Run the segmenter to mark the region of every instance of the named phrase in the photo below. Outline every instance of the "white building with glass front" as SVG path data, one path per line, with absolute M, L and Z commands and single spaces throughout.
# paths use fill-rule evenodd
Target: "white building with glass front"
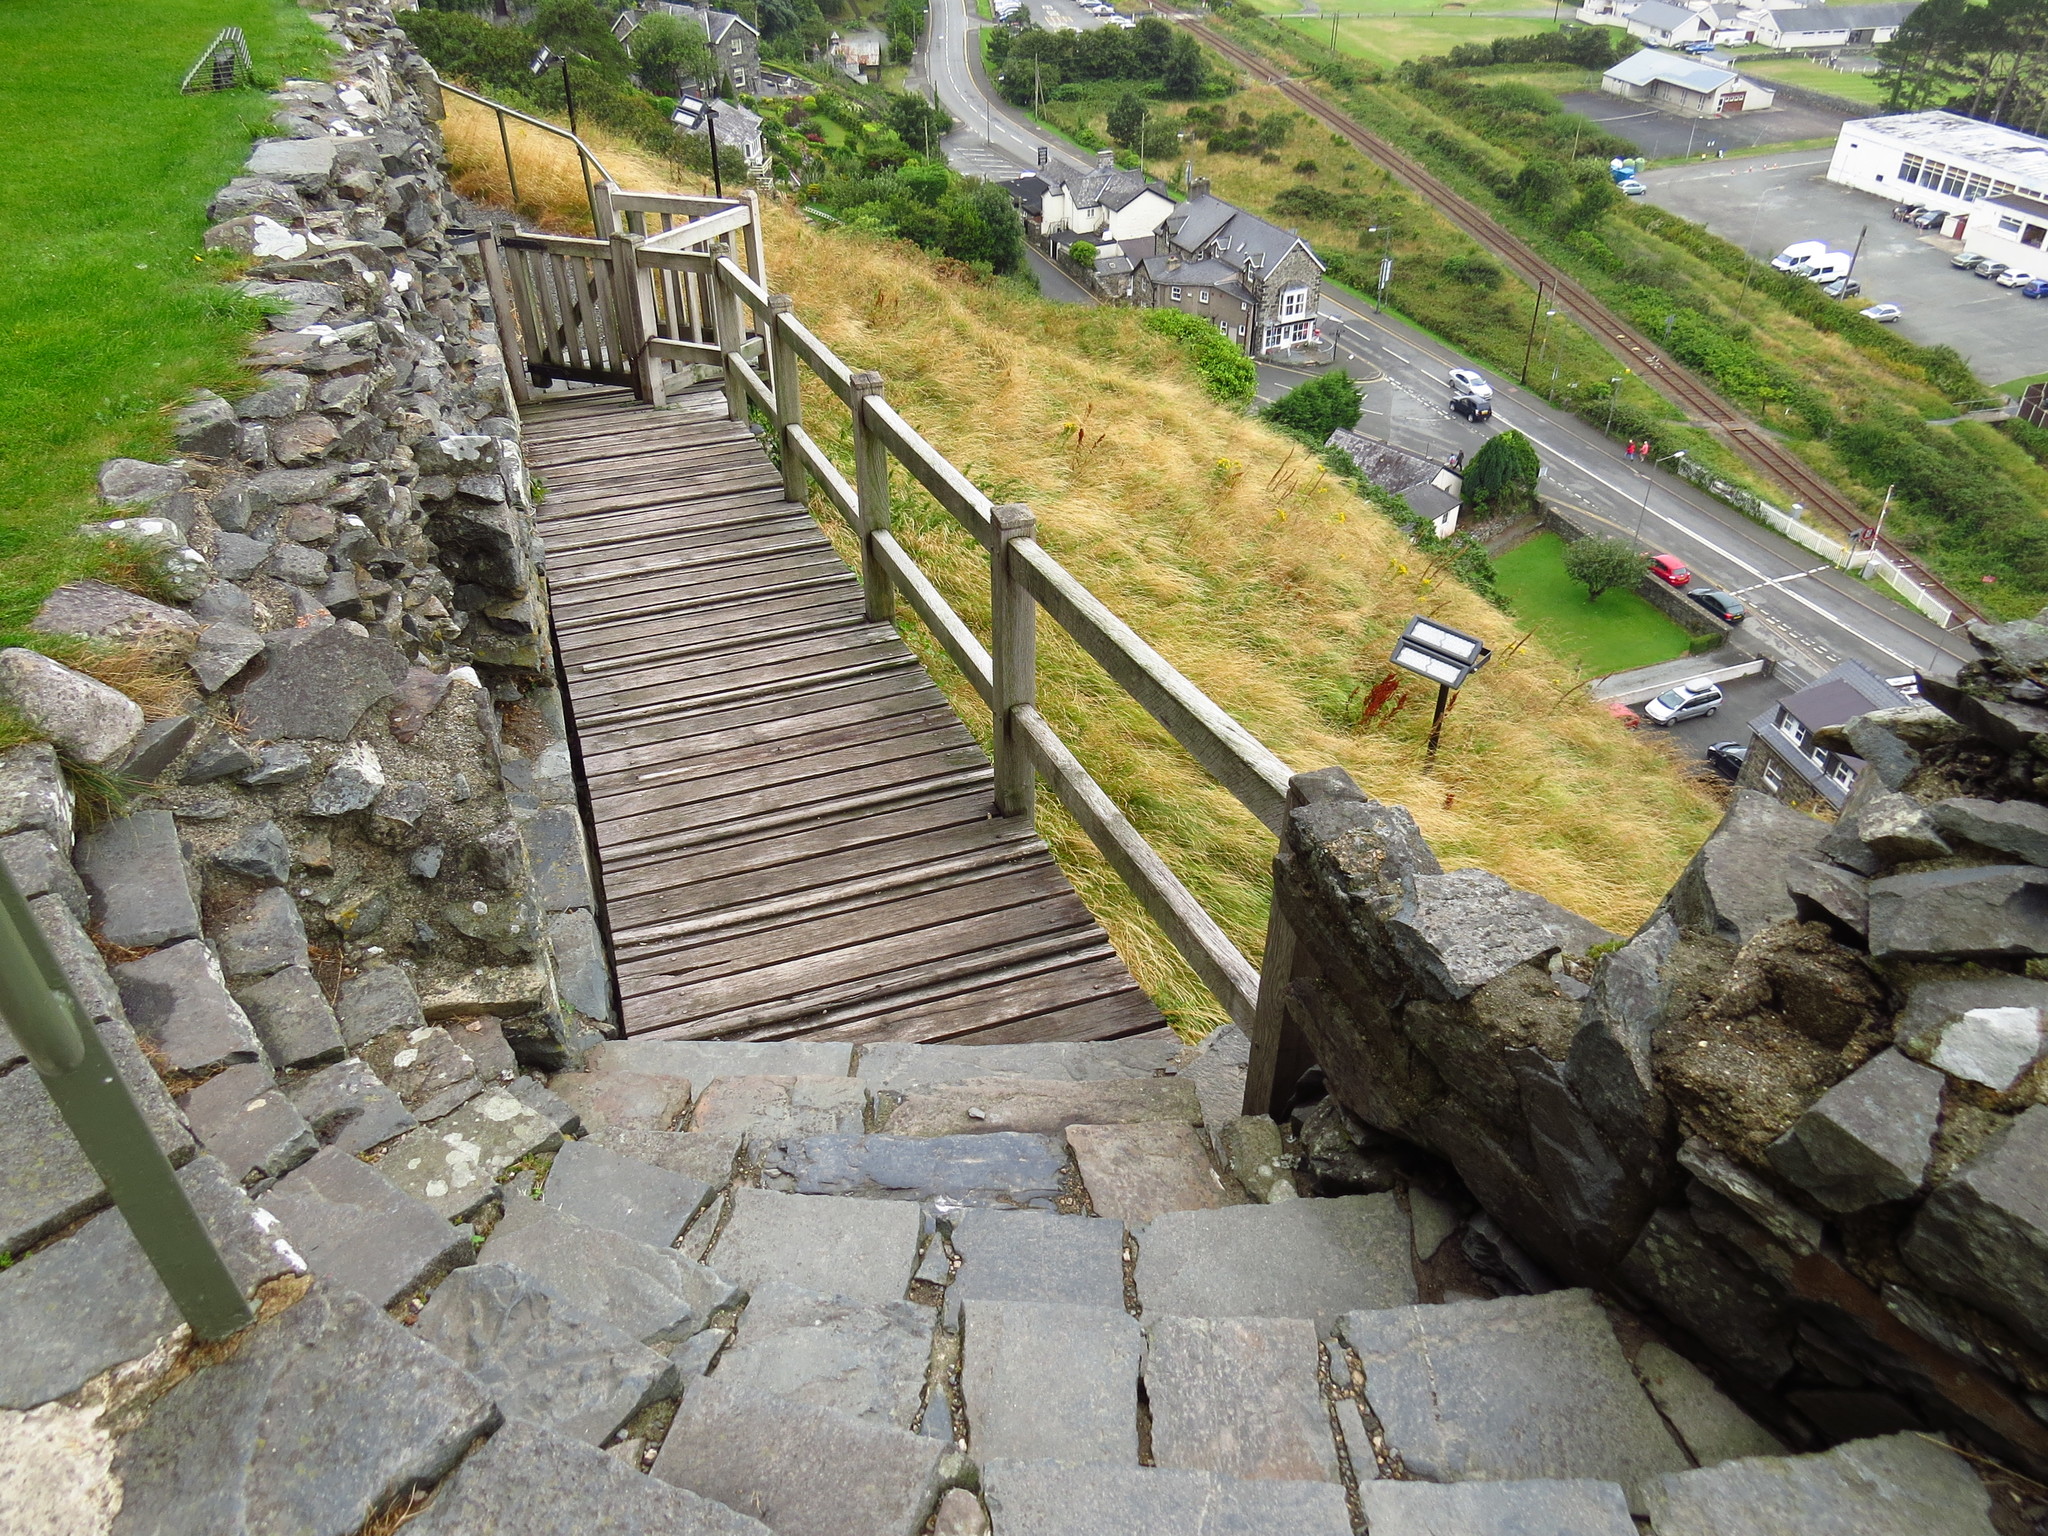
M 1850 121 L 1842 126 L 1827 179 L 1901 203 L 1938 209 L 1949 215 L 1942 232 L 1964 239 L 1983 199 L 2016 197 L 2034 203 L 2048 201 L 2048 140 L 1942 110 Z

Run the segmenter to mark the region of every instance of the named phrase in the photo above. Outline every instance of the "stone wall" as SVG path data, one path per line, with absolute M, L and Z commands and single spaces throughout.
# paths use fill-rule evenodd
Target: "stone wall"
M 239 286 L 274 310 L 248 351 L 255 387 L 236 401 L 203 394 L 178 413 L 174 462 L 109 461 L 99 476 L 110 519 L 92 530 L 135 543 L 152 597 L 83 581 L 51 596 L 34 627 L 150 658 L 152 714 L 105 685 L 24 649 L 0 653 L 0 692 L 77 772 L 110 775 L 132 795 L 127 815 L 81 833 L 72 876 L 71 817 L 44 804 L 67 793 L 50 747 L 21 748 L 0 759 L 0 778 L 36 786 L 0 809 L 7 861 L 28 894 L 64 897 L 44 910 L 76 950 L 81 922 L 117 967 L 150 966 L 194 939 L 211 945 L 190 964 L 220 972 L 280 1071 L 328 1058 L 341 1044 L 333 1011 L 364 978 L 396 972 L 434 1020 L 496 1020 L 527 1064 L 556 1068 L 615 1026 L 616 1014 L 547 631 L 546 594 L 517 424 L 478 259 L 462 252 L 461 209 L 444 175 L 434 74 L 381 8 L 322 16 L 341 47 L 332 82 L 289 81 L 276 95 L 275 131 L 212 202 L 206 243 L 249 258 Z M 220 1063 L 163 1058 L 158 1067 L 184 1082 Z
M 1276 887 L 1276 962 L 1286 975 L 1284 1016 L 1263 1023 L 1260 1058 L 1281 1063 L 1276 1095 L 1311 1055 L 1351 1114 L 1448 1161 L 1494 1218 L 1553 1276 L 1603 1288 L 1676 1325 L 1805 1444 L 1913 1426 L 1952 1429 L 2039 1475 L 2048 1463 L 2048 1071 L 2043 1062 L 2048 946 L 2048 622 L 1973 628 L 1979 656 L 1954 686 L 1923 680 L 1929 703 L 1868 714 L 1838 731 L 1869 767 L 1834 825 L 1744 790 L 1652 919 L 1626 943 L 1604 943 L 1549 904 L 1480 870 L 1443 871 L 1405 811 L 1368 800 L 1338 771 L 1298 777 Z

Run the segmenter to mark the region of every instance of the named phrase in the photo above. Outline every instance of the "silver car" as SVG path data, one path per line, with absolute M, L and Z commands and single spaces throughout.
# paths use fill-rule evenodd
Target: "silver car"
M 1679 685 L 1654 698 L 1642 707 L 1642 715 L 1659 726 L 1669 726 L 1686 720 L 1714 716 L 1724 697 L 1722 690 L 1716 685 L 1706 682 L 1693 682 Z

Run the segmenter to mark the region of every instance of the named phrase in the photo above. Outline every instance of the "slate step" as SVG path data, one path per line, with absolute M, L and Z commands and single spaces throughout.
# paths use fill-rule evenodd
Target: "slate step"
M 1047 1460 L 1138 1465 L 1137 1385 L 1145 1338 L 1138 1324 L 1122 1307 L 976 1299 L 965 1305 L 960 1380 L 969 1426 L 969 1451 L 976 1459 Z
M 969 1300 L 1069 1303 L 1115 1310 L 1124 1308 L 1124 1224 L 1100 1217 L 972 1208 L 951 1221 L 950 1240 L 962 1263 L 946 1292 L 945 1311 L 947 1327 L 958 1327 L 963 1304 Z
M 1052 1211 L 1066 1190 L 1064 1179 L 1069 1167 L 1066 1150 L 1056 1138 L 1015 1133 L 923 1138 L 882 1134 L 791 1136 L 760 1145 L 763 1186 L 800 1194 L 944 1202 L 948 1208 L 987 1207 Z
M 811 1290 L 877 1303 L 904 1299 L 918 1258 L 921 1225 L 918 1209 L 905 1203 L 830 1196 L 804 1196 L 742 1186 L 734 1191 L 732 1211 L 707 1258 L 720 1273 L 749 1290 L 780 1280 Z
M 702 1087 L 718 1077 L 760 1075 L 847 1076 L 851 1072 L 853 1047 L 849 1044 L 790 1042 L 715 1042 L 648 1040 L 606 1041 L 591 1052 L 584 1065 L 589 1071 L 628 1071 L 650 1075 L 685 1079 Z
M 1343 1489 L 1330 1483 L 1233 1479 L 1219 1474 L 1177 1469 L 997 1460 L 981 1466 L 983 1496 L 993 1522 L 993 1536 L 1078 1536 L 1082 1533 L 1129 1536 L 1350 1536 L 1352 1528 Z M 1443 1535 L 1465 1536 L 1452 1526 Z
M 509 1416 L 543 1425 L 567 1438 L 598 1447 L 643 1406 L 680 1391 L 675 1364 L 605 1322 L 583 1316 L 551 1296 L 537 1281 L 504 1264 L 474 1265 L 450 1276 L 437 1290 L 414 1324 L 414 1334 L 474 1376 Z
M 545 1207 L 660 1248 L 671 1246 L 691 1219 L 715 1194 L 711 1184 L 582 1140 L 565 1144 L 549 1168 L 543 1196 Z
M 661 1132 L 618 1126 L 591 1128 L 582 1141 L 703 1182 L 718 1192 L 731 1182 L 743 1138 L 737 1135 L 685 1132 Z
M 864 1046 L 855 1071 L 877 1093 L 905 1094 L 976 1078 L 1008 1077 L 1079 1082 L 1152 1077 L 1168 1069 L 1183 1048 L 1176 1038 L 1142 1038 L 1116 1041 L 964 1046 L 889 1042 Z
M 1144 1377 L 1151 1416 L 1153 1461 L 1156 1465 L 1219 1473 L 1239 1478 L 1339 1482 L 1340 1477 L 1330 1420 L 1318 1374 L 1322 1356 L 1314 1323 L 1301 1319 L 1147 1317 Z
M 1607 1316 L 1587 1290 L 1566 1290 L 1535 1296 L 1346 1313 L 1337 1330 L 1365 1371 L 1365 1400 L 1381 1422 L 1387 1450 L 1399 1458 L 1411 1477 L 1440 1482 L 1471 1480 L 1594 1479 L 1622 1484 L 1637 1514 L 1659 1475 L 1686 1469 L 1690 1461 L 1657 1413 L 1622 1352 Z
M 508 1421 L 484 1446 L 472 1453 L 423 1510 L 403 1527 L 409 1536 L 770 1536 L 767 1526 L 681 1488 L 629 1469 L 617 1459 L 534 1424 Z
M 1407 1216 L 1390 1193 L 1167 1213 L 1137 1232 L 1136 1284 L 1143 1313 L 1195 1317 L 1307 1317 L 1326 1335 L 1345 1311 L 1411 1305 L 1416 1299 Z
M 1090 1081 L 1044 1080 L 1015 1077 L 982 1077 L 938 1084 L 909 1093 L 883 1116 L 878 1109 L 878 1128 L 899 1136 L 943 1136 L 1010 1131 L 1060 1136 L 1070 1124 L 1111 1125 L 1153 1122 L 1199 1125 L 1201 1112 L 1198 1096 L 1192 1083 L 1175 1077 L 1136 1078 Z
M 1361 1504 L 1372 1536 L 1607 1536 L 1636 1536 L 1637 1528 L 1620 1485 L 1594 1480 L 1474 1481 L 1448 1484 L 1411 1481 L 1376 1481 L 1360 1487 Z M 1788 1525 L 1774 1530 L 1807 1532 L 1803 1526 Z
M 1735 1536 L 1792 1531 L 1808 1536 L 1993 1536 L 1989 1491 L 1961 1456 L 1918 1434 L 1904 1434 L 1854 1441 L 1817 1455 L 1744 1459 L 1661 1477 L 1649 1489 L 1648 1508 L 1657 1536 Z
M 1138 1227 L 1169 1211 L 1213 1209 L 1241 1201 L 1229 1196 L 1197 1130 L 1183 1123 L 1154 1122 L 1116 1125 L 1079 1124 L 1067 1127 L 1067 1138 L 1095 1213 Z
M 227 1166 L 236 1180 L 248 1187 L 262 1187 L 308 1159 L 318 1150 L 319 1142 L 295 1105 L 276 1082 L 269 1065 L 252 1062 L 226 1068 L 181 1097 L 179 1103 L 203 1149 Z
M 477 1257 L 480 1263 L 505 1265 L 524 1274 L 573 1312 L 608 1324 L 645 1345 L 679 1343 L 704 1329 L 713 1313 L 742 1299 L 742 1287 L 672 1249 L 652 1246 L 545 1208 L 514 1223 L 500 1223 Z
M 689 1110 L 692 1083 L 686 1078 L 620 1070 L 560 1072 L 550 1079 L 549 1089 L 575 1109 L 587 1129 L 611 1128 L 666 1132 L 677 1130 Z
M 903 1300 L 864 1303 L 775 1281 L 758 1287 L 749 1300 L 734 1337 L 718 1357 L 714 1379 L 737 1389 L 785 1398 L 832 1410 L 858 1420 L 909 1430 L 915 1426 L 931 1360 L 936 1314 L 930 1307 Z
M 474 1252 L 469 1229 L 453 1227 L 429 1207 L 404 1192 L 377 1169 L 333 1148 L 323 1149 L 263 1194 L 259 1204 L 279 1221 L 283 1234 L 316 1274 L 385 1308 L 470 1260 Z
M 847 1417 L 832 1410 L 733 1387 L 712 1377 L 689 1391 L 670 1429 L 651 1475 L 756 1518 L 780 1536 L 917 1536 L 936 1505 L 943 1486 L 941 1467 L 949 1448 L 930 1438 Z
M 865 1084 L 848 1077 L 788 1075 L 718 1076 L 699 1088 L 688 1126 L 698 1133 L 738 1134 L 756 1143 L 779 1137 L 815 1134 L 858 1134 L 867 1129 L 868 1093 Z
M 388 1177 L 450 1221 L 463 1221 L 477 1212 L 496 1194 L 496 1182 L 506 1169 L 525 1157 L 559 1149 L 565 1135 L 581 1128 L 573 1110 L 530 1078 L 519 1077 L 504 1085 L 490 1085 L 436 1122 L 407 1133 L 389 1147 L 379 1165 Z

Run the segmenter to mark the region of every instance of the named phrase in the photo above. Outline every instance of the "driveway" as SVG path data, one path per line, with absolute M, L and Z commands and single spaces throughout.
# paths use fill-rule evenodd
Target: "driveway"
M 1788 102 L 1763 111 L 1716 119 L 1697 119 L 1670 114 L 1646 104 L 1598 91 L 1573 93 L 1559 97 L 1566 109 L 1600 123 L 1607 131 L 1636 145 L 1640 155 L 1653 160 L 1726 150 L 1834 137 L 1848 115 Z
M 1860 232 L 1867 230 L 1855 275 L 1864 288 L 1856 303 L 1893 302 L 1905 311 L 1896 328 L 1915 342 L 1955 346 L 1989 386 L 2041 371 L 2048 356 L 2048 301 L 2022 300 L 2016 292 L 1953 270 L 1947 260 L 1960 244 L 1892 220 L 1890 201 L 1825 181 L 1830 152 L 1798 151 L 1781 158 L 1767 156 L 1654 170 L 1646 174 L 1647 200 L 1706 227 L 1764 260 L 1798 241 L 1822 238 L 1841 251 L 1854 251 Z

